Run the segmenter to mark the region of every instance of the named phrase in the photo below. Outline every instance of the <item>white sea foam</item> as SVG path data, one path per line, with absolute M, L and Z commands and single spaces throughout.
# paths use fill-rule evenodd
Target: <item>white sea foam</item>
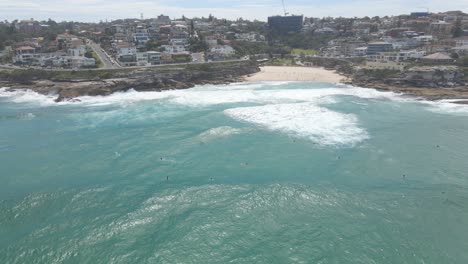
M 38 104 L 42 106 L 54 105 L 55 103 L 56 96 L 52 95 L 43 95 L 30 90 L 7 90 L 9 89 L 5 87 L 1 87 L 3 88 L 0 88 L 0 97 L 7 98 L 11 101 L 17 103 L 33 103 Z
M 280 104 L 252 107 L 247 107 L 228 109 L 223 112 L 234 119 L 255 124 L 270 130 L 284 132 L 294 136 L 303 137 L 308 138 L 318 144 L 327 146 L 332 145 L 352 145 L 360 142 L 368 138 L 367 132 L 358 126 L 358 120 L 354 115 L 335 112 L 329 110 L 325 108 L 319 107 L 311 103 L 298 103 L 294 104 Z
M 32 119 L 37 118 L 35 117 L 37 116 L 32 113 L 24 113 L 26 114 L 21 114 L 19 117 L 19 119 L 24 120 L 34 120 Z
M 227 126 L 221 126 L 223 127 L 218 127 L 210 129 L 202 133 L 198 136 L 200 139 L 205 141 L 208 140 L 219 138 L 230 137 L 228 136 L 239 134 L 243 132 L 243 130 Z
M 281 103 L 304 102 L 324 103 L 326 104 L 335 102 L 334 97 L 342 95 L 349 96 L 353 96 L 366 99 L 375 99 L 404 100 L 397 94 L 390 92 L 383 92 L 370 89 L 343 86 L 338 88 L 327 88 L 309 89 L 308 83 L 304 83 L 305 89 L 280 89 L 276 87 L 286 84 L 285 82 L 266 82 L 264 83 L 241 83 L 228 85 L 216 86 L 211 85 L 201 86 L 187 90 L 175 90 L 159 92 L 138 92 L 134 90 L 130 90 L 126 92 L 120 92 L 107 96 L 86 96 L 80 97 L 75 100 L 59 103 L 58 105 L 68 105 L 99 106 L 117 104 L 125 106 L 140 101 L 151 101 L 166 100 L 176 104 L 197 107 L 238 103 L 253 103 L 262 104 Z M 56 95 L 52 95 L 48 96 L 39 94 L 32 91 L 8 91 L 4 87 L 0 91 L 0 97 L 10 97 L 12 102 L 23 103 L 35 102 L 41 105 L 56 105 L 54 102 Z
M 117 92 L 107 96 L 84 96 L 80 97 L 75 100 L 75 104 L 81 104 L 89 106 L 99 106 L 115 104 L 121 104 L 126 105 L 141 101 L 157 100 L 164 99 L 171 96 L 170 92 L 138 92 L 132 89 L 124 92 Z
M 459 104 L 453 103 L 460 100 L 439 100 L 441 101 L 429 102 L 423 102 L 428 105 L 429 105 L 428 110 L 434 112 L 444 114 L 449 114 L 464 115 L 462 116 L 468 115 L 468 105 Z

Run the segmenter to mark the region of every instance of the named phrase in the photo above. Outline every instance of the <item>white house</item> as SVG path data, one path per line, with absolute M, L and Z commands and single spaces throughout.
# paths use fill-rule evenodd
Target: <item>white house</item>
M 434 37 L 431 35 L 421 35 L 423 36 L 419 36 L 412 38 L 416 40 L 421 44 L 425 45 L 430 44 L 434 41 Z
M 68 56 L 72 56 L 77 57 L 84 56 L 86 52 L 86 46 L 84 45 L 79 45 L 81 46 L 76 46 L 67 50 L 67 54 Z
M 149 35 L 150 34 L 143 32 L 139 32 L 141 33 L 134 33 L 133 35 L 133 39 L 135 43 L 146 43 L 150 40 Z
M 136 47 L 127 43 L 118 43 L 116 47 L 117 54 L 120 56 L 125 55 L 132 55 L 136 54 L 137 50 Z
M 353 55 L 356 56 L 366 56 L 367 54 L 367 47 L 360 47 L 355 49 L 354 50 Z
M 162 47 L 164 48 L 166 52 L 171 53 L 169 54 L 181 53 L 186 51 L 186 49 L 184 45 L 163 45 Z
M 462 36 L 464 37 L 455 38 L 456 44 L 457 47 L 466 46 L 468 46 L 468 36 Z
M 210 51 L 211 53 L 220 54 L 226 56 L 230 56 L 235 54 L 235 49 L 228 45 L 218 45 L 216 46 L 211 48 Z

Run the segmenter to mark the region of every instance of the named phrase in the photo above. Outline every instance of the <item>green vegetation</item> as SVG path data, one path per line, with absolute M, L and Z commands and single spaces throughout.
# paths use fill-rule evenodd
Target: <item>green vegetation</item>
M 295 66 L 296 64 L 295 60 L 293 59 L 272 59 L 268 64 L 268 65 L 275 66 Z
M 163 44 L 160 42 L 153 40 L 149 41 L 145 44 L 145 51 L 156 51 L 160 50 L 160 49 Z
M 208 46 L 202 37 L 198 38 L 190 38 L 189 41 L 189 50 L 192 52 L 205 52 L 208 50 Z
M 131 76 L 133 71 L 142 69 L 135 66 L 135 68 L 115 69 L 93 69 L 76 71 L 74 70 L 54 70 L 32 69 L 24 69 L 4 70 L 0 69 L 0 79 L 8 81 L 26 84 L 30 84 L 32 81 L 39 80 L 65 81 L 76 80 L 84 80 L 105 79 Z M 221 67 L 227 67 L 231 66 L 236 67 L 242 67 L 238 64 L 249 64 L 253 62 L 249 61 L 245 61 L 243 62 L 222 62 L 197 64 L 175 65 L 167 65 L 142 68 L 147 71 L 152 71 L 178 69 L 183 69 L 195 71 L 209 71 Z
M 111 71 L 107 70 L 97 70 L 75 71 L 56 71 L 52 70 L 30 69 L 16 69 L 14 70 L 0 70 L 0 78 L 10 81 L 21 83 L 29 83 L 35 80 L 61 80 L 68 81 L 66 80 L 87 79 L 93 79 L 100 78 L 102 79 L 111 78 L 128 71 L 129 70 L 115 70 Z
M 463 35 L 463 27 L 461 17 L 457 17 L 456 23 L 455 24 L 452 30 L 453 37 L 455 38 L 460 37 Z
M 47 21 L 41 21 L 40 24 L 48 25 L 46 27 L 42 27 L 34 32 L 28 33 L 28 34 L 21 32 L 16 28 L 14 24 L 18 23 L 18 20 L 12 21 L 10 25 L 0 24 L 0 49 L 18 42 L 22 41 L 27 38 L 44 37 L 46 41 L 51 41 L 56 39 L 57 35 L 67 31 L 71 34 L 76 33 L 72 31 L 76 23 L 74 22 L 64 22 L 58 23 L 50 19 Z
M 304 49 L 306 50 L 313 49 L 317 50 L 322 47 L 327 45 L 328 42 L 337 37 L 332 35 L 315 35 L 312 33 L 293 33 L 287 34 L 281 33 L 277 33 L 271 32 L 268 37 L 270 43 L 274 45 L 275 44 L 280 44 L 289 47 L 293 49 Z
M 256 54 L 267 54 L 271 52 L 270 47 L 265 43 L 248 42 L 244 41 L 233 41 L 231 44 L 234 49 L 239 56 L 251 55 Z
M 89 68 L 100 68 L 104 66 L 104 64 L 98 55 L 92 49 L 88 47 L 86 53 L 85 52 L 85 57 L 90 58 L 94 58 L 96 62 L 96 65 Z
M 468 56 L 466 56 L 458 58 L 457 62 L 456 62 L 458 66 L 464 67 L 468 67 Z
M 304 49 L 296 48 L 291 51 L 292 56 L 293 55 L 299 55 L 312 56 L 316 54 L 318 52 L 314 49 Z
M 398 70 L 382 69 L 364 69 L 363 71 L 366 76 L 381 80 L 388 78 L 397 74 L 400 73 Z
M 464 67 L 462 68 L 464 72 L 464 76 L 463 78 L 467 83 L 468 81 L 468 67 Z

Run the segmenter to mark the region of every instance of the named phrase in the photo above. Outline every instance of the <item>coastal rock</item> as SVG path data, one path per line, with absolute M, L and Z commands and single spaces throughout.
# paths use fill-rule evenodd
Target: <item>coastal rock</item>
M 209 84 L 224 84 L 239 81 L 245 76 L 260 71 L 259 67 L 255 62 L 249 61 L 239 61 L 211 64 L 191 64 L 174 67 L 175 66 L 133 69 L 125 69 L 98 71 L 65 72 L 58 72 L 38 70 L 32 71 L 16 72 L 9 75 L 3 71 L 2 75 L 7 76 L 3 82 L 5 86 L 11 87 L 17 89 L 29 89 L 42 94 L 57 94 L 57 102 L 68 100 L 85 95 L 94 96 L 100 95 L 104 96 L 120 91 L 125 91 L 132 89 L 139 91 L 159 91 L 175 89 L 188 89 L 196 85 Z M 75 78 L 76 75 L 80 76 Z

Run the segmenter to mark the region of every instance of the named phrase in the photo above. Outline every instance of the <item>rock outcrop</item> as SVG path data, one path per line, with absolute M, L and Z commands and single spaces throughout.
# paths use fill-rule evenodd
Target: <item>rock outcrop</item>
M 72 79 L 73 74 L 63 74 L 63 72 L 56 72 L 56 74 L 51 74 L 51 72 L 41 71 L 45 74 L 32 74 L 31 78 L 24 78 L 28 74 L 8 77 L 5 73 L 0 86 L 10 87 L 12 89 L 29 89 L 42 94 L 57 94 L 57 101 L 69 100 L 81 96 L 87 95 L 91 96 L 102 95 L 107 95 L 117 92 L 132 89 L 139 91 L 159 91 L 175 89 L 185 89 L 204 84 L 222 84 L 241 81 L 243 76 L 255 73 L 259 71 L 259 67 L 256 63 L 249 61 L 240 61 L 236 62 L 195 64 L 162 67 L 142 68 L 119 70 L 102 72 L 96 71 L 88 71 L 86 77 L 83 78 L 84 74 L 79 72 L 75 73 L 76 79 Z
M 464 71 L 458 67 L 454 66 L 416 66 L 402 72 L 390 70 L 370 70 L 362 69 L 357 71 L 353 74 L 351 84 L 362 87 L 366 87 L 384 90 L 389 90 L 425 98 L 431 100 L 462 98 L 468 98 L 468 87 L 464 77 Z

